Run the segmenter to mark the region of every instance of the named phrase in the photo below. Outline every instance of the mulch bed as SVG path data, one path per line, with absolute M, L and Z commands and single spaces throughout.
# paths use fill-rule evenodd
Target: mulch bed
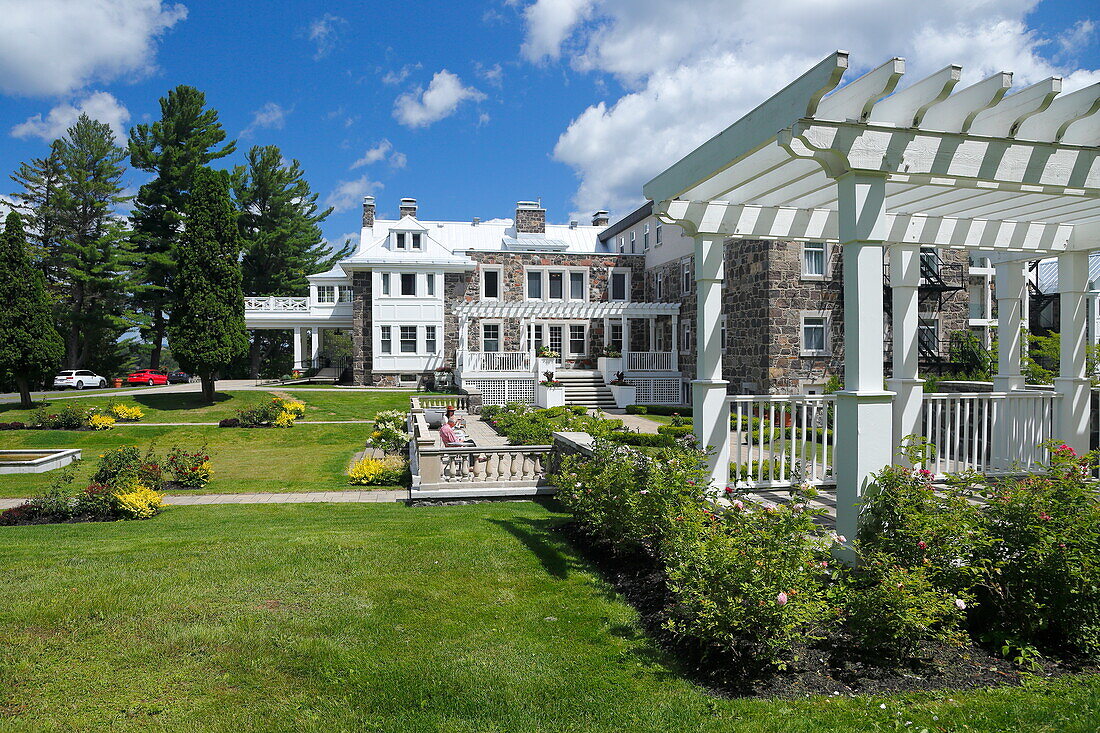
M 640 623 L 649 637 L 670 657 L 675 667 L 692 681 L 723 697 L 803 697 L 810 694 L 889 694 L 925 690 L 984 688 L 1018 684 L 1028 678 L 1097 670 L 1051 659 L 1041 659 L 1042 670 L 1032 674 L 1022 672 L 1011 663 L 974 644 L 957 647 L 942 643 L 923 643 L 916 659 L 899 661 L 881 657 L 864 649 L 842 629 L 835 629 L 823 640 L 809 642 L 797 651 L 797 659 L 782 671 L 747 656 L 677 637 L 663 627 L 674 601 L 663 569 L 654 557 L 641 553 L 623 554 L 613 546 L 590 535 L 573 521 L 556 529 L 638 611 Z

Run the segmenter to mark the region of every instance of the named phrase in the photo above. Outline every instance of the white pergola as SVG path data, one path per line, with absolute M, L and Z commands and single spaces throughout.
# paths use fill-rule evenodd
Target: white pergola
M 729 478 L 728 404 L 719 341 L 724 242 L 730 238 L 838 242 L 842 250 L 844 285 L 844 390 L 837 395 L 837 477 L 838 531 L 852 538 L 856 525 L 855 505 L 873 473 L 891 462 L 893 449 L 904 435 L 918 433 L 923 388 L 917 372 L 919 253 L 921 246 L 987 250 L 996 265 L 999 322 L 997 391 L 1023 389 L 1020 334 L 1026 260 L 1058 256 L 1062 343 L 1056 435 L 1074 448 L 1087 451 L 1089 438 L 1089 383 L 1085 373 L 1087 252 L 1100 246 L 1100 83 L 1061 96 L 1061 78 L 1053 77 L 1008 95 L 1012 74 L 1003 72 L 957 91 L 961 69 L 954 64 L 895 92 L 904 73 L 904 60 L 896 58 L 840 87 L 848 65 L 848 53 L 838 51 L 645 185 L 644 192 L 663 221 L 681 226 L 695 241 L 695 274 L 698 294 L 697 377 L 693 384 L 696 434 L 711 450 L 709 465 L 713 484 L 725 485 Z M 882 274 L 885 248 L 889 249 L 893 298 L 893 377 L 884 389 Z

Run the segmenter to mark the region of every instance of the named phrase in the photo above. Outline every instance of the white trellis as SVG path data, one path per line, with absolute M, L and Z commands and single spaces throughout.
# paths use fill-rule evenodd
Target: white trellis
M 659 216 L 694 238 L 697 293 L 697 379 L 693 382 L 696 432 L 711 449 L 710 476 L 716 485 L 729 481 L 729 410 L 719 344 L 724 242 L 730 238 L 839 242 L 843 249 L 845 388 L 836 398 L 836 471 L 839 532 L 853 537 L 856 519 L 855 506 L 872 473 L 891 461 L 892 447 L 903 435 L 921 433 L 922 387 L 917 374 L 919 255 L 921 245 L 986 250 L 996 267 L 999 324 L 997 393 L 1023 389 L 1020 333 L 1025 260 L 1058 256 L 1060 273 L 1062 351 L 1053 433 L 1079 451 L 1089 447 L 1089 383 L 1085 373 L 1087 252 L 1100 244 L 1100 83 L 1062 95 L 1060 78 L 1051 78 L 1011 94 L 1011 73 L 1000 73 L 957 91 L 962 68 L 952 65 L 900 89 L 905 63 L 898 57 L 842 86 L 849 58 L 837 51 L 744 117 L 650 181 L 643 190 Z M 883 248 L 890 248 L 894 376 L 883 390 Z M 989 428 L 999 436 L 1019 434 L 1006 411 Z

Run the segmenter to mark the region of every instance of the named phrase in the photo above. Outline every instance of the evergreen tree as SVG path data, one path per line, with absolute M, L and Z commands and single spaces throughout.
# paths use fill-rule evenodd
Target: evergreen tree
M 334 252 L 323 238 L 320 225 L 332 212 L 331 207 L 319 212 L 317 202 L 318 195 L 312 191 L 297 160 L 286 164 L 278 146 L 256 146 L 249 149 L 246 166 L 236 166 L 233 176 L 233 188 L 240 214 L 238 220 L 244 247 L 242 266 L 244 291 L 250 295 L 272 295 L 291 296 L 308 294 L 308 275 L 328 270 L 339 260 L 347 257 L 351 249 L 348 243 Z M 254 330 L 250 348 L 249 369 L 253 378 L 258 377 L 260 365 L 278 348 L 287 349 L 288 340 L 277 331 Z
M 205 109 L 205 94 L 192 87 L 181 84 L 160 99 L 161 119 L 150 124 L 138 124 L 130 130 L 129 147 L 132 166 L 156 176 L 139 189 L 133 213 L 136 252 L 141 256 L 140 284 L 135 300 L 143 321 L 142 335 L 153 344 L 151 367 L 159 368 L 167 321 L 167 310 L 172 299 L 170 290 L 175 269 L 175 247 L 180 237 L 183 208 L 196 171 L 212 161 L 228 155 L 236 149 L 233 141 L 218 147 L 227 138 L 214 109 Z
M 59 142 L 57 150 L 60 173 L 57 197 L 58 260 L 64 289 L 59 320 L 66 342 L 65 365 L 70 368 L 98 368 L 108 372 L 115 356 L 118 338 L 131 324 L 126 311 L 128 294 L 132 288 L 129 275 L 132 258 L 129 248 L 129 234 L 124 221 L 113 210 L 130 199 L 122 195 L 122 178 L 126 151 L 119 147 L 109 126 L 83 114 Z
M 56 140 L 50 145 L 50 152 L 46 157 L 33 159 L 29 162 L 20 164 L 19 168 L 10 178 L 24 189 L 11 195 L 18 202 L 16 206 L 24 215 L 32 246 L 28 246 L 28 253 L 44 274 L 48 286 L 56 290 L 64 281 L 60 255 L 61 239 L 57 207 L 58 189 L 61 184 L 60 141 Z
M 51 310 L 51 300 L 45 286 L 43 275 L 32 263 L 28 255 L 22 220 L 19 214 L 13 211 L 7 216 L 5 229 L 0 244 L 0 312 L 0 380 L 12 380 L 17 384 L 22 408 L 32 408 L 31 389 L 59 365 L 64 349 L 62 341 L 54 326 Z
M 241 248 L 234 207 L 229 192 L 229 180 L 225 173 L 203 168 L 195 172 L 185 210 L 185 224 L 177 249 L 177 264 L 173 284 L 174 297 L 167 333 L 172 352 L 183 368 L 201 377 L 204 400 L 213 403 L 216 372 L 244 353 L 248 346 L 245 324 L 240 258 Z

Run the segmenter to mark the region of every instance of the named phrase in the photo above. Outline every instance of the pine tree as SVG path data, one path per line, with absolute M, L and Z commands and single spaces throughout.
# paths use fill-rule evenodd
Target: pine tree
M 22 408 L 32 408 L 31 388 L 58 366 L 64 351 L 63 343 L 54 326 L 51 310 L 51 300 L 45 286 L 43 274 L 33 265 L 28 255 L 22 220 L 19 214 L 13 211 L 8 214 L 0 246 L 0 310 L 0 379 L 13 381 L 17 384 Z
M 60 262 L 61 240 L 57 207 L 58 189 L 61 184 L 60 141 L 56 140 L 50 145 L 50 152 L 45 158 L 36 158 L 21 164 L 19 168 L 11 177 L 14 182 L 22 186 L 22 190 L 11 194 L 17 203 L 15 207 L 23 213 L 30 240 L 33 245 L 28 247 L 28 253 L 44 274 L 48 286 L 57 289 L 63 281 L 63 271 Z
M 215 376 L 219 370 L 244 353 L 248 345 L 244 316 L 244 302 L 240 261 L 241 247 L 235 212 L 229 193 L 229 179 L 226 173 L 203 168 L 196 171 L 185 209 L 185 225 L 177 249 L 177 265 L 173 283 L 174 298 L 167 333 L 172 352 L 183 368 L 201 377 L 204 400 L 214 402 Z
M 233 188 L 240 214 L 238 220 L 244 247 L 242 267 L 244 291 L 250 295 L 274 295 L 291 296 L 308 294 L 308 275 L 328 270 L 339 260 L 347 257 L 351 249 L 348 243 L 334 252 L 323 238 L 320 225 L 332 212 L 331 208 L 318 212 L 317 194 L 312 191 L 297 160 L 286 164 L 277 146 L 255 146 L 248 151 L 247 166 L 236 166 L 233 176 Z M 254 330 L 250 349 L 250 371 L 253 377 L 259 376 L 260 363 L 276 348 L 286 343 L 277 331 Z
M 218 147 L 226 137 L 215 110 L 205 108 L 205 94 L 192 87 L 181 84 L 160 99 L 161 119 L 150 124 L 138 124 L 130 130 L 129 145 L 132 167 L 155 174 L 154 179 L 141 186 L 134 206 L 135 247 L 142 263 L 138 279 L 142 283 L 134 298 L 143 320 L 142 335 L 153 344 L 151 366 L 158 369 L 167 323 L 167 310 L 172 299 L 170 290 L 176 265 L 174 251 L 181 233 L 182 211 L 196 171 L 212 161 L 231 154 L 235 149 L 234 141 Z
M 118 337 L 133 324 L 127 317 L 127 298 L 132 288 L 129 273 L 133 258 L 129 249 L 129 231 L 114 209 L 130 200 L 121 193 L 126 151 L 119 147 L 109 126 L 82 114 L 57 145 L 60 177 L 57 193 L 57 229 L 61 242 L 57 250 L 64 290 L 59 319 L 66 343 L 65 365 L 70 368 L 98 368 L 109 371 L 115 357 Z

